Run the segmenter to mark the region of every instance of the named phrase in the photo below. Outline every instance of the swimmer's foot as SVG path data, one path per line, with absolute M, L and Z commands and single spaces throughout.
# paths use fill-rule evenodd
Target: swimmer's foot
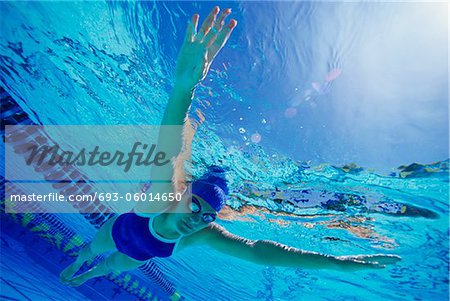
M 92 278 L 93 277 L 89 277 L 89 275 L 86 275 L 90 272 L 85 272 L 87 273 L 84 273 L 75 277 L 74 277 L 68 281 L 67 285 L 74 287 L 77 287 L 81 285 L 87 281 L 88 280 Z
M 79 286 L 86 282 L 88 280 L 97 277 L 106 275 L 110 273 L 111 271 L 108 267 L 107 263 L 107 259 L 106 259 L 101 262 L 89 270 L 69 280 L 67 284 L 74 287 Z
M 181 295 L 177 292 L 175 292 L 172 296 L 171 294 L 170 300 L 173 301 L 179 301 L 181 299 Z
M 81 268 L 84 263 L 93 258 L 97 255 L 91 251 L 90 244 L 87 244 L 79 253 L 75 261 L 60 273 L 60 281 L 65 284 L 69 284 L 69 283 L 77 271 Z
M 68 283 L 76 272 L 77 272 L 80 267 L 79 267 L 74 263 L 73 263 L 66 268 L 60 273 L 60 279 L 61 283 L 68 284 Z

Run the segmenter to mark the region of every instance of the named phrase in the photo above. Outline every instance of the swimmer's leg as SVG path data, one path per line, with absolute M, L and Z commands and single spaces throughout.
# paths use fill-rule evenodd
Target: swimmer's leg
M 88 261 L 105 252 L 112 250 L 116 250 L 116 246 L 112 237 L 112 227 L 117 217 L 115 217 L 108 220 L 97 232 L 93 240 L 82 249 L 80 251 L 75 261 L 61 272 L 60 277 L 60 281 L 63 283 L 68 283 L 75 273 L 80 269 L 84 262 Z
M 68 285 L 73 286 L 78 286 L 82 284 L 88 280 L 93 278 L 106 275 L 112 272 L 121 272 L 134 269 L 146 263 L 146 261 L 139 261 L 132 258 L 118 251 L 113 253 L 102 261 L 97 265 L 88 271 L 73 278 L 69 281 Z

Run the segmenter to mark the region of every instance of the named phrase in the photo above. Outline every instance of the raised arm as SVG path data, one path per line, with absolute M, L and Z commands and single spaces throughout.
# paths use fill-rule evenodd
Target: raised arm
M 217 19 L 220 7 L 215 7 L 204 21 L 199 31 L 197 33 L 197 27 L 199 19 L 199 15 L 195 13 L 188 25 L 185 38 L 177 60 L 175 75 L 175 85 L 170 95 L 161 124 L 157 143 L 159 151 L 160 150 L 166 153 L 166 159 L 173 159 L 179 154 L 182 144 L 182 126 L 186 117 L 193 98 L 194 92 L 196 87 L 206 76 L 213 60 L 228 39 L 237 22 L 233 19 L 224 27 L 224 19 L 231 13 L 230 9 L 224 10 Z M 155 185 L 151 192 L 155 193 L 164 193 L 173 191 L 171 181 L 173 177 L 173 169 L 172 164 L 167 164 L 156 169 L 152 169 L 151 178 L 167 179 L 168 183 Z M 148 212 L 163 211 L 170 202 L 152 202 L 152 209 L 148 208 L 149 204 L 142 202 L 135 207 L 135 211 L 144 214 Z M 159 208 L 154 207 L 159 205 L 163 207 Z M 178 127 L 167 127 L 173 125 Z
M 351 271 L 372 268 L 378 269 L 384 267 L 384 265 L 394 263 L 400 260 L 400 257 L 395 255 L 382 255 L 378 254 L 374 255 L 338 256 L 327 255 L 303 250 L 287 246 L 273 241 L 265 240 L 250 240 L 233 234 L 217 224 L 213 223 L 208 227 L 198 233 L 184 239 L 181 246 L 185 247 L 196 244 L 206 244 L 223 253 L 229 255 L 258 264 L 265 265 L 292 267 L 297 267 L 313 269 L 331 269 L 345 271 Z

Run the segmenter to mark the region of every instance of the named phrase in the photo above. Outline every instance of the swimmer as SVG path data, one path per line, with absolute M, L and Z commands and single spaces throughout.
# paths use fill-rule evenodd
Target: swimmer
M 107 221 L 98 231 L 93 240 L 80 251 L 75 261 L 60 273 L 60 281 L 70 286 L 78 286 L 92 278 L 106 275 L 112 272 L 121 272 L 138 268 L 154 257 L 169 257 L 175 252 L 183 251 L 194 245 L 202 245 L 209 246 L 224 254 L 242 259 L 256 264 L 314 269 L 331 269 L 348 272 L 363 269 L 378 269 L 399 261 L 401 257 L 394 255 L 371 255 L 333 256 L 299 249 L 268 240 L 252 240 L 232 234 L 223 227 L 214 222 L 225 203 L 228 192 L 225 170 L 218 166 L 211 166 L 204 176 L 192 183 L 192 193 L 184 193 L 182 202 L 166 205 L 170 202 L 159 202 L 139 203 L 131 213 L 122 214 Z M 183 125 L 196 87 L 206 76 L 213 60 L 226 43 L 238 22 L 233 19 L 225 25 L 225 20 L 232 10 L 226 9 L 219 15 L 219 7 L 215 7 L 197 32 L 199 15 L 195 14 L 189 23 L 184 41 L 178 57 L 175 73 L 175 85 L 169 99 L 162 123 L 164 125 Z M 182 132 L 174 139 L 167 139 L 164 127 L 160 128 L 158 145 L 163 145 L 163 149 L 175 156 L 180 152 Z M 90 270 L 75 276 L 75 274 L 84 263 L 106 252 L 113 252 Z M 168 183 L 152 187 L 152 193 L 169 193 L 174 191 L 174 184 Z M 173 179 L 174 168 L 168 164 L 167 168 L 158 170 L 159 178 Z M 172 213 L 177 210 L 185 212 L 188 206 L 189 213 Z M 167 206 L 181 206 L 169 211 Z M 151 215 L 147 212 L 162 212 Z

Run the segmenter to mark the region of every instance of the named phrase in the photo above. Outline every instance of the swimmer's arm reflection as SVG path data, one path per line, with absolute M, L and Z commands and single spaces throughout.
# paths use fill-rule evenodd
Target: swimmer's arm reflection
M 190 246 L 205 244 L 210 246 L 222 253 L 254 263 L 263 265 L 276 266 L 295 267 L 313 269 L 330 269 L 342 271 L 352 271 L 364 269 L 377 269 L 385 267 L 386 264 L 392 264 L 398 262 L 401 258 L 395 255 L 383 255 L 379 254 L 371 255 L 337 256 L 328 255 L 299 249 L 268 240 L 250 240 L 233 234 L 217 224 L 213 223 L 199 232 L 185 238 L 181 241 L 178 251 Z

